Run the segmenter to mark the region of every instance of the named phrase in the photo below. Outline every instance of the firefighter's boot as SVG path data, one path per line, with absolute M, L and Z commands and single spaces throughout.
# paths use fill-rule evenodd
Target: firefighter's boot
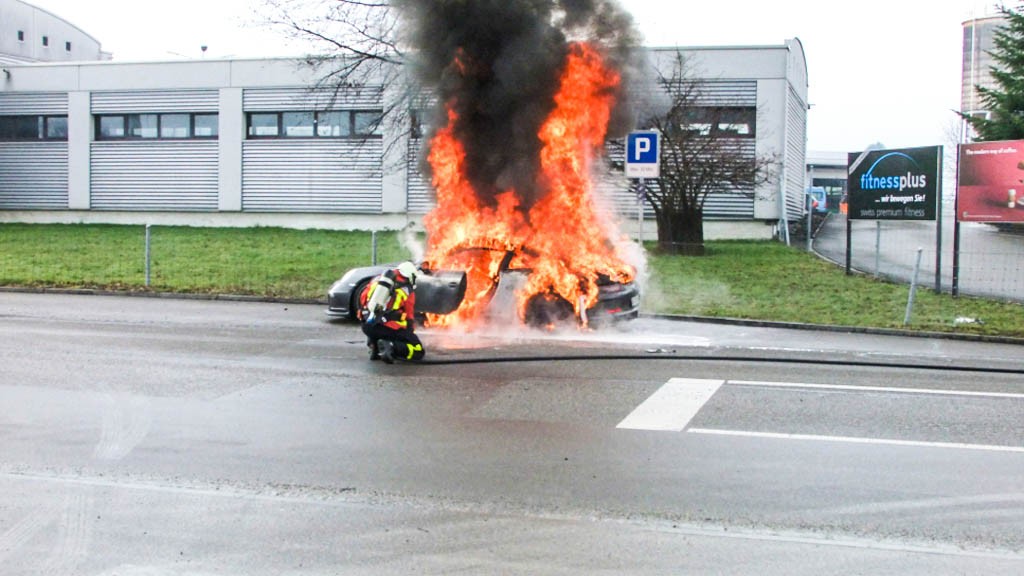
M 382 339 L 377 341 L 377 346 L 381 360 L 388 364 L 394 364 L 394 345 L 391 341 Z

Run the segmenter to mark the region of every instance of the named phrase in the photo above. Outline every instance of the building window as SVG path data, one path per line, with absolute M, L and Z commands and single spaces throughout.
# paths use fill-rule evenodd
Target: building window
M 27 116 L 0 116 L 0 141 L 14 141 L 67 140 L 67 116 L 59 116 L 25 115 Z
M 339 138 L 377 136 L 381 136 L 381 111 L 290 111 L 288 112 L 253 112 L 247 114 L 247 138 Z
M 125 116 L 100 116 L 97 125 L 97 139 L 124 138 L 126 133 L 125 128 Z
M 349 122 L 349 115 L 347 112 L 334 111 L 330 112 L 321 112 L 317 114 L 317 137 L 343 137 L 351 135 L 351 128 Z
M 357 111 L 352 113 L 352 117 L 353 133 L 359 135 L 381 135 L 381 115 L 379 112 L 367 111 Z
M 194 127 L 192 136 L 196 138 L 217 138 L 219 134 L 219 114 L 192 114 Z
M 279 125 L 279 115 L 274 113 L 253 113 L 248 115 L 248 135 L 250 138 L 269 137 L 276 137 L 280 134 Z
M 188 138 L 190 135 L 190 123 L 191 119 L 189 114 L 162 114 L 159 118 L 159 138 Z
M 72 44 L 70 41 L 66 41 L 65 44 L 65 48 L 66 52 L 71 52 L 72 50 Z
M 154 114 L 141 114 L 99 115 L 96 122 L 96 140 L 134 139 L 167 139 L 218 138 L 218 113 L 172 113 Z
M 17 33 L 17 40 L 20 42 L 24 42 L 25 38 L 25 34 L 23 30 L 18 30 Z
M 158 128 L 158 115 L 154 114 L 133 114 L 127 116 L 128 128 L 127 132 L 129 138 L 155 138 L 159 135 Z
M 684 130 L 704 136 L 714 135 L 719 137 L 746 138 L 754 138 L 756 134 L 756 107 L 698 107 L 688 111 L 686 115 L 687 119 L 682 126 Z
M 67 140 L 68 134 L 68 120 L 66 116 L 49 116 L 44 118 L 45 125 L 44 128 L 44 138 L 52 140 Z
M 314 137 L 315 114 L 312 112 L 283 112 L 282 117 L 283 136 L 288 137 Z
M 47 47 L 49 46 L 49 37 L 45 35 L 43 36 L 42 37 L 42 46 Z

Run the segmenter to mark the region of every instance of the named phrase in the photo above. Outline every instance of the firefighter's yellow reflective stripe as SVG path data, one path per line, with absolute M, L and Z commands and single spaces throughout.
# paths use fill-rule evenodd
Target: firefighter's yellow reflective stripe
M 423 350 L 422 344 L 407 344 L 408 351 L 407 358 L 409 360 L 413 360 L 414 352 Z
M 404 303 L 404 301 L 408 299 L 408 293 L 403 289 L 395 289 L 394 302 L 392 307 L 395 311 L 401 308 Z
M 400 310 L 404 303 L 404 301 L 408 299 L 408 292 L 401 288 L 395 290 L 394 297 L 394 302 L 392 308 L 394 310 Z M 403 312 L 400 319 L 393 321 L 404 329 L 408 324 L 405 313 Z

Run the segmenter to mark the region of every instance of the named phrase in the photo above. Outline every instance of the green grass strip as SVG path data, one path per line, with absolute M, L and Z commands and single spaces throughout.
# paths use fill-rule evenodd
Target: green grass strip
M 371 264 L 373 243 L 369 231 L 298 230 L 266 227 L 236 228 L 151 227 L 151 283 L 145 286 L 145 226 L 0 224 L 0 286 L 86 288 L 139 291 L 254 295 L 264 297 L 322 299 L 328 286 L 349 268 Z M 768 241 L 708 241 L 706 256 L 664 255 L 648 252 L 648 277 L 644 285 L 642 312 L 878 328 L 902 328 L 909 287 L 858 275 L 848 276 L 841 269 L 799 249 Z M 910 328 L 916 330 L 1024 337 L 1024 306 L 1014 303 L 936 293 L 922 286 L 918 291 Z M 390 263 L 411 257 L 401 245 L 399 232 L 377 233 L 377 261 Z M 962 317 L 980 319 L 981 323 L 957 323 Z

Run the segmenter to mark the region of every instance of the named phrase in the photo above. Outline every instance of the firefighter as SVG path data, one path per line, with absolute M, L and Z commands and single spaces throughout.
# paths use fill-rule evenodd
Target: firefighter
M 367 343 L 371 360 L 382 360 L 390 365 L 396 359 L 407 361 L 420 361 L 425 353 L 421 341 L 414 333 L 415 283 L 419 271 L 413 263 L 408 261 L 400 264 L 395 268 L 388 270 L 370 282 L 360 295 L 360 307 L 359 314 L 362 330 L 368 339 Z

